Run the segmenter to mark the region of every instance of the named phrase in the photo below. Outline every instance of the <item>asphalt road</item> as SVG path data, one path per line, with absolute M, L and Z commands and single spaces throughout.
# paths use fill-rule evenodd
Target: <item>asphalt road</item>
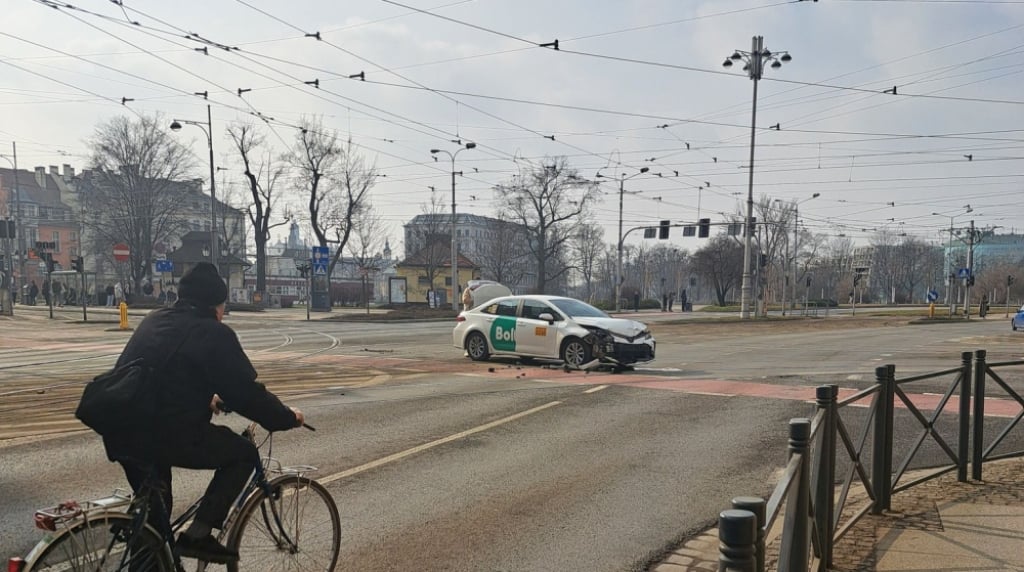
M 767 388 L 801 388 L 829 382 L 853 389 L 870 385 L 874 366 L 895 362 L 898 374 L 956 367 L 960 352 L 987 347 L 993 360 L 1021 358 L 1021 337 L 1012 335 L 1004 320 L 926 327 L 845 327 L 836 317 L 835 329 L 783 332 L 761 325 L 738 331 L 711 324 L 669 324 L 666 316 L 650 315 L 648 319 L 659 340 L 657 361 L 629 375 L 581 374 L 504 362 L 475 365 L 450 346 L 451 323 L 364 324 L 278 321 L 247 316 L 231 320 L 265 381 L 304 410 L 319 432 L 292 431 L 275 439 L 274 455 L 286 463 L 313 463 L 342 510 L 344 564 L 352 570 L 640 570 L 684 537 L 708 526 L 733 495 L 767 493 L 785 458 L 787 420 L 814 413 L 808 402 L 781 396 L 694 394 L 699 385 L 741 381 Z M 68 325 L 33 318 L 4 324 L 5 336 L 0 345 L 0 430 L 53 436 L 0 440 L 0 556 L 23 553 L 40 535 L 30 527 L 33 510 L 66 499 L 100 497 L 125 484 L 118 468 L 107 462 L 95 435 L 69 431 L 68 411 L 78 386 L 59 388 L 109 364 L 127 337 L 98 325 Z M 176 500 L 185 504 L 202 492 L 208 473 L 176 472 Z M 942 451 L 926 444 L 916 465 L 942 462 Z M 918 393 L 944 392 L 949 377 L 914 386 Z M 900 446 L 910 448 L 916 435 L 902 414 Z M 223 421 L 239 427 L 243 421 L 232 416 Z M 864 417 L 850 412 L 851 428 Z

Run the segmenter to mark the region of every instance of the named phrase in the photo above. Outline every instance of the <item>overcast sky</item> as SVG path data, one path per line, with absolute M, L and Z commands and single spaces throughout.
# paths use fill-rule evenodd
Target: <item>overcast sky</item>
M 3 0 L 5 25 L 0 28 L 0 153 L 8 155 L 15 140 L 20 168 L 68 163 L 80 170 L 88 165 L 87 141 L 98 123 L 118 115 L 138 113 L 206 121 L 206 103 L 212 104 L 216 165 L 230 169 L 218 174 L 218 190 L 237 184 L 238 163 L 223 132 L 229 122 L 254 120 L 256 113 L 274 119 L 264 126 L 277 154 L 293 143 L 296 124 L 303 115 L 321 115 L 325 124 L 352 140 L 382 174 L 371 198 L 390 226 L 393 246 L 400 254 L 401 224 L 419 212 L 435 186 L 449 205 L 451 161 L 433 162 L 429 149 L 457 150 L 455 139 L 479 145 L 458 155 L 458 211 L 494 215 L 493 186 L 546 157 L 566 156 L 582 177 L 635 175 L 625 183 L 625 228 L 668 220 L 684 223 L 706 216 L 721 222 L 747 195 L 753 81 L 736 65 L 727 70 L 721 62 L 735 50 L 751 51 L 751 36 L 760 35 L 772 53 L 790 52 L 792 60 L 778 69 L 768 68 L 759 82 L 754 195 L 789 201 L 821 196 L 800 205 L 800 216 L 811 231 L 866 241 L 878 228 L 943 242 L 952 216 L 974 209 L 953 222 L 1024 229 L 1024 76 L 1024 2 L 1017 0 L 843 0 L 801 1 L 755 0 L 596 1 L 592 0 L 343 0 L 209 0 L 141 1 L 75 0 L 76 10 L 52 0 Z M 618 218 L 618 182 L 609 179 L 594 214 L 614 243 Z M 196 177 L 208 174 L 205 135 L 188 126 L 177 134 L 196 154 Z M 670 243 L 691 250 L 702 244 L 676 230 Z M 364 71 L 366 82 L 347 77 Z M 560 50 L 539 46 L 557 40 Z

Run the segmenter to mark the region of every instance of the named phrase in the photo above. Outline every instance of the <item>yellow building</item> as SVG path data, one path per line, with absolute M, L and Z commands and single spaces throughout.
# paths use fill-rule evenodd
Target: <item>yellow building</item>
M 436 291 L 443 291 L 443 304 L 450 306 L 453 295 L 456 300 L 461 300 L 461 291 L 471 279 L 479 277 L 479 267 L 463 255 L 459 254 L 458 263 L 459 283 L 455 292 L 452 291 L 450 250 L 442 249 L 439 243 L 433 247 L 429 247 L 404 260 L 395 266 L 396 276 L 391 279 L 405 279 L 405 297 L 407 303 L 428 303 L 428 292 L 432 289 Z M 433 284 L 428 280 L 427 270 L 430 265 L 435 268 Z M 447 256 L 442 256 L 443 252 L 448 252 Z M 434 264 L 428 264 L 432 259 Z

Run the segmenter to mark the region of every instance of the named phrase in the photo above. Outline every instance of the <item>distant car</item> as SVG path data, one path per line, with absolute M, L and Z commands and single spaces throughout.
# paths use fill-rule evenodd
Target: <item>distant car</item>
M 485 304 L 459 314 L 453 333 L 453 346 L 466 350 L 468 357 L 475 361 L 487 360 L 491 355 L 504 355 L 537 358 L 560 359 L 568 365 L 579 367 L 596 359 L 602 362 L 623 365 L 652 361 L 655 356 L 655 340 L 645 324 L 633 320 L 613 318 L 597 308 L 576 299 L 542 295 L 523 295 L 496 298 Z
M 1011 324 L 1012 330 L 1016 331 L 1020 328 L 1024 328 L 1024 306 L 1022 306 L 1011 319 Z

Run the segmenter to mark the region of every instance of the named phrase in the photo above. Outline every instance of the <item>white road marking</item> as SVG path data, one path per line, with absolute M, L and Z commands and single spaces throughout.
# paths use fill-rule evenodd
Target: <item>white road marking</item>
M 594 393 L 601 390 L 605 389 L 609 386 L 607 385 L 599 385 L 584 391 L 583 393 L 587 394 Z
M 679 372 L 683 371 L 682 369 L 673 367 L 657 368 L 638 367 L 634 370 L 640 373 L 640 371 L 663 372 Z
M 467 430 L 384 457 L 325 477 L 317 480 L 322 484 L 326 484 L 393 462 L 440 445 L 505 424 L 563 403 L 559 401 L 554 401 L 543 405 Z
M 863 375 L 859 374 L 852 374 L 854 375 L 850 375 L 845 379 L 850 380 L 859 380 L 863 379 Z

